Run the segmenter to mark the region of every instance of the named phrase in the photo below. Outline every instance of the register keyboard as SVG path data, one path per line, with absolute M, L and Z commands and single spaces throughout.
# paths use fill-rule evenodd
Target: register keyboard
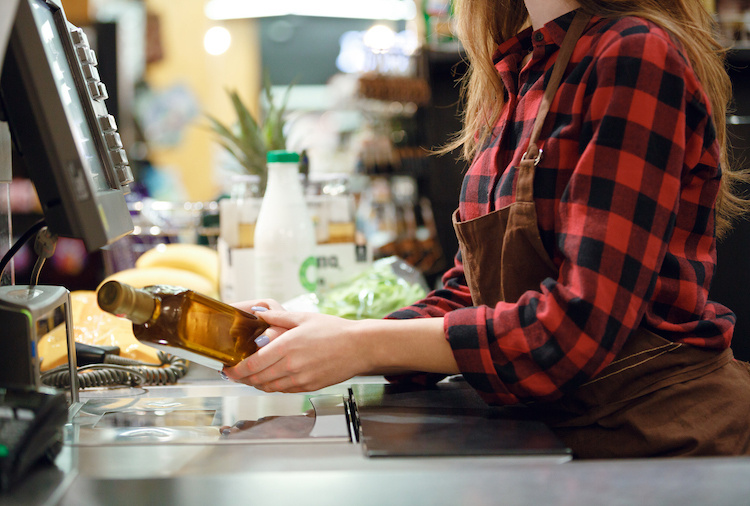
M 29 469 L 43 459 L 52 462 L 61 449 L 63 437 L 62 432 L 68 416 L 68 406 L 66 396 L 52 389 L 35 390 L 28 388 L 0 388 L 0 490 L 5 491 L 9 489 L 27 473 Z

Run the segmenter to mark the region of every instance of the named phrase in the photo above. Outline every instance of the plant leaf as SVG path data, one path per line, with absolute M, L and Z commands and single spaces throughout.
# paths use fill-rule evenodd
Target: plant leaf
M 211 128 L 219 137 L 228 139 L 237 140 L 238 138 L 232 131 L 229 127 L 213 116 L 207 115 L 207 119 L 211 122 Z
M 250 112 L 244 104 L 236 91 L 229 92 L 231 100 L 237 116 L 242 138 L 246 140 L 246 144 L 249 149 L 254 149 L 265 156 L 265 146 L 259 142 L 260 128 L 257 122 Z
M 239 135 L 235 133 L 228 127 L 212 116 L 207 116 L 211 124 L 211 128 L 219 137 L 218 141 L 220 145 L 229 151 L 250 174 L 261 174 L 265 169 L 265 153 L 258 153 L 253 146 L 248 146 L 248 142 Z
M 284 131 L 286 109 L 293 84 L 288 85 L 283 98 L 278 107 L 273 98 L 272 88 L 270 79 L 267 75 L 264 84 L 264 91 L 268 105 L 268 111 L 266 115 L 266 119 L 263 125 L 263 135 L 266 145 L 271 149 L 286 149 L 286 139 Z
M 257 174 L 261 177 L 261 187 L 264 187 L 267 175 L 266 154 L 268 150 L 282 150 L 286 148 L 286 139 L 284 131 L 286 111 L 293 83 L 287 88 L 282 101 L 278 104 L 274 102 L 271 82 L 269 74 L 264 72 L 263 90 L 268 106 L 266 114 L 262 117 L 263 121 L 257 121 L 250 111 L 243 102 L 236 90 L 225 90 L 231 102 L 237 120 L 234 125 L 229 125 L 210 115 L 206 115 L 210 123 L 211 130 L 217 135 L 219 144 L 231 154 L 245 169 L 248 173 Z

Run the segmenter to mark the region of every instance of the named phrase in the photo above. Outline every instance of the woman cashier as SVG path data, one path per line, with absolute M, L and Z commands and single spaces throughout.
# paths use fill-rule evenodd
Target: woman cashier
M 445 274 L 442 288 L 383 320 L 349 321 L 326 315 L 284 312 L 274 300 L 248 301 L 241 308 L 272 308 L 262 315 L 273 326 L 266 332 L 270 343 L 226 373 L 230 378 L 269 391 L 310 391 L 366 373 L 401 374 L 400 378 L 430 381 L 458 372 L 490 404 L 526 403 L 581 457 L 622 457 L 750 454 L 750 367 L 734 359 L 729 348 L 736 316 L 727 308 L 706 299 L 716 264 L 716 237 L 726 231 L 732 219 L 746 211 L 749 203 L 734 195 L 731 188 L 748 177 L 727 165 L 724 118 L 730 90 L 710 16 L 700 0 L 457 0 L 458 29 L 472 66 L 465 82 L 464 128 L 456 142 L 472 162 L 464 181 L 454 223 L 460 246 L 454 267 Z

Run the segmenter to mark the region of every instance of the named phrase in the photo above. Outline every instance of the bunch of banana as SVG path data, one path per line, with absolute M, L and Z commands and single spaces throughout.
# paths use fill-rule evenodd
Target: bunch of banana
M 219 288 L 219 261 L 217 252 L 206 246 L 176 243 L 159 245 L 147 251 L 138 258 L 134 267 L 109 275 L 102 283 L 114 279 L 138 288 L 160 284 L 184 287 L 214 298 L 218 298 Z M 74 338 L 78 342 L 98 346 L 119 346 L 121 356 L 149 363 L 160 364 L 156 349 L 140 343 L 135 337 L 129 320 L 117 317 L 100 309 L 96 300 L 96 291 L 81 291 L 71 292 L 71 308 Z M 65 325 L 60 325 L 41 338 L 38 343 L 38 352 L 42 359 L 41 370 L 46 371 L 67 362 L 67 345 Z
M 115 316 L 100 309 L 96 301 L 96 292 L 83 290 L 71 292 L 71 312 L 74 338 L 78 342 L 95 346 L 116 346 L 120 348 L 120 356 L 152 364 L 161 364 L 156 349 L 140 343 L 133 334 L 132 324 L 129 320 Z M 67 363 L 67 342 L 65 325 L 61 324 L 40 338 L 37 345 L 39 355 L 42 359 L 40 368 L 43 372 Z
M 179 286 L 184 287 L 214 298 L 219 298 L 219 259 L 216 251 L 206 246 L 191 244 L 175 243 L 171 244 L 161 244 L 145 252 L 136 260 L 134 268 L 124 270 L 111 275 L 103 281 L 116 280 L 138 288 L 159 284 Z

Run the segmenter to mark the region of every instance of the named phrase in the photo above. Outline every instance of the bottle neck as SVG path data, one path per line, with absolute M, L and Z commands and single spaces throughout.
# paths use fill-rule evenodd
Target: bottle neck
M 144 290 L 137 289 L 129 285 L 115 281 L 110 281 L 101 286 L 97 295 L 97 300 L 101 309 L 116 315 L 125 317 L 137 324 L 143 324 L 153 319 L 156 314 L 158 314 L 159 302 L 158 297 Z
M 302 185 L 299 172 L 298 164 L 294 163 L 277 163 L 268 163 L 268 178 L 267 182 L 266 193 L 271 192 L 286 192 L 302 193 Z

